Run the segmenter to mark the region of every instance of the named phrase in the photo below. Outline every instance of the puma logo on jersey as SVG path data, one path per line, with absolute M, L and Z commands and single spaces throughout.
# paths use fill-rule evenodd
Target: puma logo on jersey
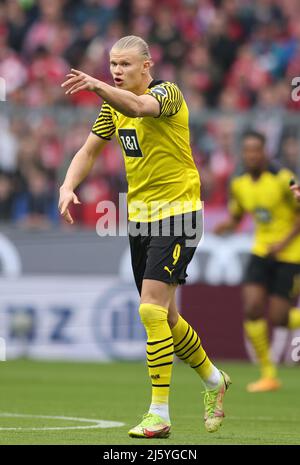
M 173 272 L 175 268 L 174 267 L 171 271 L 166 265 L 164 268 L 164 270 L 169 271 L 167 272 L 171 275 L 169 276 L 172 276 L 172 272 Z

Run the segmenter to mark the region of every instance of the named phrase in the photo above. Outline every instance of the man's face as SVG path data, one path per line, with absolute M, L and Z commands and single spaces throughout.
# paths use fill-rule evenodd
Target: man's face
M 134 91 L 139 89 L 143 81 L 143 76 L 149 67 L 150 62 L 142 57 L 140 55 L 136 49 L 120 50 L 116 50 L 112 49 L 110 55 L 110 71 L 114 80 L 115 86 L 125 90 Z
M 245 167 L 248 171 L 253 172 L 260 171 L 264 166 L 266 162 L 266 156 L 263 142 L 259 139 L 253 136 L 249 136 L 244 139 L 242 148 L 243 158 L 244 163 Z

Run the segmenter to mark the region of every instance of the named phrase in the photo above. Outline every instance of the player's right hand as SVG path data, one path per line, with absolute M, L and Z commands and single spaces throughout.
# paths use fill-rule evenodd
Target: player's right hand
M 225 221 L 215 226 L 213 230 L 213 233 L 217 235 L 222 235 L 227 233 L 232 232 L 232 228 L 231 223 L 230 225 L 228 221 Z
M 69 207 L 70 203 L 79 204 L 81 203 L 76 195 L 72 190 L 67 188 L 63 186 L 61 186 L 58 207 L 59 211 L 61 215 L 67 223 L 71 224 L 75 223 L 69 211 Z

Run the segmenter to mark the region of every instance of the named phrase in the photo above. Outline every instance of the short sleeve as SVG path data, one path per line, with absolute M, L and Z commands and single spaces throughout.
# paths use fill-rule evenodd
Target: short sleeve
M 110 140 L 114 134 L 116 129 L 113 119 L 112 110 L 108 103 L 104 102 L 102 106 L 99 114 L 92 128 L 92 132 L 98 136 L 106 140 Z
M 183 101 L 183 96 L 180 90 L 176 84 L 168 82 L 164 82 L 156 85 L 149 90 L 148 95 L 152 96 L 159 102 L 160 106 L 160 116 L 172 116 L 176 114 L 180 109 L 182 105 Z
M 237 191 L 236 182 L 233 180 L 230 185 L 230 189 L 229 190 L 230 192 L 229 197 L 228 208 L 231 215 L 235 218 L 240 218 L 244 215 L 244 210 L 238 199 Z

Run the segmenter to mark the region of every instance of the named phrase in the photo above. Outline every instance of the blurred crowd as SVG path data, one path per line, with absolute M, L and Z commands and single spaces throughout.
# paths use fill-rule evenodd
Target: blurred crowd
M 0 103 L 3 109 L 0 116 L 0 221 L 10 221 L 25 227 L 48 227 L 60 221 L 57 211 L 57 190 L 70 160 L 85 139 L 101 105 L 100 99 L 94 93 L 84 92 L 66 97 L 60 86 L 70 68 L 74 67 L 112 84 L 109 72 L 108 55 L 111 46 L 121 37 L 128 34 L 140 35 L 149 43 L 155 66 L 153 72 L 156 78 L 177 82 L 182 90 L 190 108 L 193 153 L 202 178 L 202 194 L 208 210 L 224 209 L 227 201 L 227 189 L 228 181 L 240 163 L 239 141 L 243 130 L 252 127 L 262 130 L 267 135 L 269 156 L 299 173 L 299 124 L 297 119 L 300 103 L 291 99 L 292 79 L 300 73 L 300 0 L 0 0 L 0 77 L 4 79 L 6 90 L 6 103 Z M 119 148 L 112 141 L 98 159 L 92 174 L 78 191 L 83 204 L 74 211 L 77 221 L 86 226 L 94 226 L 97 217 L 96 206 L 100 200 L 118 200 L 118 192 L 126 191 L 123 165 Z

